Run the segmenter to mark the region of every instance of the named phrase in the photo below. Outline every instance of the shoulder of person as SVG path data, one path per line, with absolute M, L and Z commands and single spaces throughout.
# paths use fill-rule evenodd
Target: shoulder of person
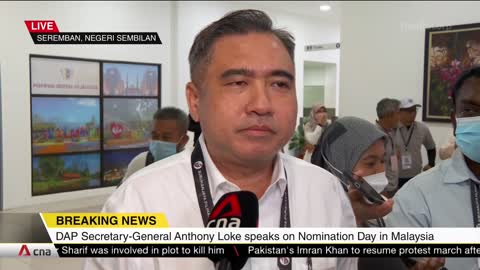
M 447 171 L 451 169 L 452 164 L 451 164 L 453 160 L 449 159 L 438 163 L 438 165 L 430 169 L 419 174 L 410 180 L 405 186 L 406 187 L 412 188 L 420 190 L 425 193 L 433 192 L 434 187 L 444 182 L 444 178 L 447 176 Z
M 339 180 L 336 177 L 326 170 L 318 166 L 287 154 L 281 153 L 281 157 L 284 164 L 288 172 L 292 172 L 297 177 L 301 177 L 302 179 L 298 181 L 310 181 L 324 183 L 335 183 Z
M 148 166 L 143 168 L 135 173 L 129 177 L 129 181 L 124 184 L 129 184 L 134 182 L 137 187 L 144 185 L 152 185 L 156 186 L 165 185 L 172 181 L 180 181 L 178 175 L 179 173 L 184 174 L 185 172 L 189 173 L 190 165 L 191 150 L 184 150 L 184 151 L 169 157 L 153 163 Z M 143 157 L 136 156 L 140 159 Z M 146 159 L 146 153 L 145 156 Z
M 158 194 L 171 192 L 175 191 L 175 188 L 182 189 L 187 181 L 191 181 L 191 177 L 185 177 L 185 174 L 191 173 L 190 168 L 190 160 L 191 152 L 187 151 L 183 151 L 177 154 L 159 161 L 155 162 L 148 166 L 143 168 L 132 175 L 121 185 L 114 192 L 108 199 L 103 209 L 104 212 L 119 212 L 145 211 L 144 206 L 145 196 L 152 197 L 152 193 L 156 193 L 155 197 L 159 199 L 163 197 Z
M 132 164 L 140 163 L 144 162 L 143 163 L 144 166 L 148 153 L 148 151 L 144 151 L 146 152 L 143 152 L 134 157 L 130 163 L 129 162 L 129 167 Z
M 429 127 L 423 122 L 416 121 L 417 128 L 424 130 L 425 130 L 429 131 Z

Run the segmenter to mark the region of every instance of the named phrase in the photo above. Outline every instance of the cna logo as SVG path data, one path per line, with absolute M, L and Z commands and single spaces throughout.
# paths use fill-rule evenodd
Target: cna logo
M 31 253 L 27 245 L 28 244 L 23 244 L 20 249 L 18 255 L 19 256 L 52 256 L 52 253 L 50 249 L 46 248 L 32 248 L 32 252 Z
M 25 244 L 23 244 L 18 254 L 18 256 L 31 256 L 31 254 L 29 250 L 27 245 Z M 25 255 L 22 254 L 26 253 L 25 254 Z

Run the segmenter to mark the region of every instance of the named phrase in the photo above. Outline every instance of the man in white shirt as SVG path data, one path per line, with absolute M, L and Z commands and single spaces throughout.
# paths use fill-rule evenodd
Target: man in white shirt
M 187 99 L 192 118 L 200 123 L 203 132 L 193 153 L 187 150 L 151 165 L 135 174 L 110 197 L 104 207 L 103 212 L 164 212 L 170 227 L 203 227 L 205 223 L 204 213 L 206 206 L 200 203 L 194 170 L 203 166 L 206 171 L 205 179 L 213 205 L 225 193 L 241 190 L 252 191 L 259 199 L 259 227 L 281 227 L 282 210 L 288 210 L 290 227 L 355 227 L 355 220 L 350 203 L 338 180 L 323 169 L 279 152 L 294 133 L 297 105 L 295 86 L 294 51 L 293 37 L 286 31 L 272 28 L 272 20 L 264 13 L 257 10 L 240 10 L 228 14 L 201 31 L 196 37 L 189 56 L 191 80 L 187 85 Z M 206 258 L 96 258 L 87 261 L 85 269 L 193 269 L 200 270 L 215 269 L 214 264 Z M 278 265 L 284 263 L 285 269 L 357 269 L 357 260 L 353 258 L 293 258 L 290 262 L 273 258 L 250 258 L 242 269 L 279 269 Z M 197 154 L 203 157 L 203 163 L 192 162 Z M 286 199 L 286 209 L 281 206 Z
M 149 145 L 149 150 L 141 153 L 135 157 L 129 164 L 121 183 L 122 183 L 134 173 L 154 162 L 168 157 L 183 150 L 189 138 L 187 134 L 188 124 L 189 124 L 188 117 L 182 110 L 174 107 L 167 107 L 159 109 L 154 115 L 151 136 L 151 141 Z

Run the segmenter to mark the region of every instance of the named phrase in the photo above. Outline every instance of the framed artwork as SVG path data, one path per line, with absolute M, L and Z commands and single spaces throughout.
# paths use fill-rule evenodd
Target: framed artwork
M 99 96 L 100 92 L 100 62 L 96 61 L 78 60 L 37 56 L 30 57 L 31 94 L 56 95 L 76 95 Z
M 424 81 L 423 120 L 427 121 L 450 122 L 451 103 L 450 96 L 453 85 L 463 71 L 472 67 L 480 64 L 480 23 L 478 24 L 458 25 L 454 26 L 438 27 L 426 29 L 425 40 Z
M 90 153 L 88 154 L 60 155 L 39 156 L 33 157 L 32 164 L 32 195 L 39 195 L 79 190 L 90 188 L 100 187 L 100 153 Z
M 117 185 L 123 178 L 129 163 L 139 153 L 146 151 L 151 137 L 151 126 L 154 114 L 160 105 L 160 78 L 161 64 L 110 61 L 41 55 L 30 55 L 31 144 L 32 156 L 32 196 L 42 195 Z
M 106 96 L 158 96 L 159 88 L 159 65 L 143 64 L 122 63 L 104 62 L 102 66 L 103 80 L 103 94 Z
M 114 151 L 109 151 L 104 153 L 103 158 L 103 182 L 104 186 L 109 186 L 118 185 L 125 175 L 129 164 L 136 156 L 143 152 L 148 151 L 148 148 L 143 148 L 137 149 Z
M 32 97 L 32 153 L 35 155 L 44 154 L 67 153 L 93 151 L 100 150 L 100 102 L 99 98 L 90 98 L 48 97 Z
M 151 125 L 154 113 L 158 108 L 158 99 L 136 99 L 114 98 L 105 98 L 103 105 L 103 123 L 104 145 L 105 150 L 132 148 L 143 148 L 147 147 L 151 136 Z

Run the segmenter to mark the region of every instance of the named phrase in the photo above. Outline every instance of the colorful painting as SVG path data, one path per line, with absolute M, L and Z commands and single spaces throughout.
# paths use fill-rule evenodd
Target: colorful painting
M 132 64 L 113 63 L 103 63 L 103 91 L 105 96 L 158 96 L 159 84 L 159 67 L 156 65 Z
M 138 155 L 143 152 L 148 151 L 148 148 L 142 149 L 122 150 L 118 151 L 104 152 L 103 159 L 103 174 L 104 186 L 118 185 L 123 178 L 127 170 L 129 163 Z
M 463 71 L 470 68 L 475 65 L 480 65 L 480 24 L 472 24 L 468 25 L 463 25 L 431 28 L 426 30 L 425 66 L 424 75 L 424 86 L 423 121 L 443 121 L 447 122 L 450 120 L 451 102 L 449 99 L 453 85 Z
M 34 157 L 32 163 L 32 195 L 38 195 L 79 190 L 83 189 L 99 187 L 101 183 L 100 180 L 100 156 L 97 152 L 92 154 L 57 155 L 49 156 L 44 156 Z
M 30 62 L 31 68 L 31 90 L 32 94 L 56 95 L 92 95 L 99 96 L 100 92 L 100 63 L 97 61 L 88 61 L 68 59 L 62 59 L 45 57 L 31 56 Z
M 103 118 L 104 146 L 104 150 L 147 147 L 151 136 L 151 126 L 154 114 L 158 107 L 158 99 L 136 99 L 114 98 L 105 98 L 103 105 Z
M 66 153 L 92 151 L 100 150 L 100 107 L 98 98 L 77 98 L 55 97 L 32 97 L 32 150 L 34 155 L 43 154 Z

